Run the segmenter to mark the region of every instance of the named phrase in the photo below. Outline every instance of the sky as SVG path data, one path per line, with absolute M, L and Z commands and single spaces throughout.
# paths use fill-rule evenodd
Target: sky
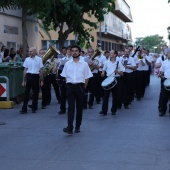
M 170 2 L 168 5 L 168 0 L 126 0 L 126 1 L 130 7 L 132 15 L 133 21 L 134 22 L 130 23 L 129 24 L 131 28 L 133 42 L 137 36 L 138 37 L 145 37 L 151 35 L 155 35 L 157 34 L 164 37 L 164 39 L 168 44 L 169 42 L 169 41 L 167 37 L 168 36 L 167 27 L 170 26 Z

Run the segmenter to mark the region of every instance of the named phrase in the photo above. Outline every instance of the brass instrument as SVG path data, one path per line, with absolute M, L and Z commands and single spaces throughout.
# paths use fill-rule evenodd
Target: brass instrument
M 54 60 L 54 55 L 56 54 L 60 54 L 60 53 L 56 48 L 51 45 L 50 46 L 46 52 L 43 56 L 42 58 L 43 64 L 44 65 L 43 68 L 43 77 L 44 77 L 50 73 L 51 73 L 54 67 L 55 65 L 56 67 L 56 62 Z
M 141 61 L 143 59 L 143 55 L 139 54 L 138 56 L 138 60 Z
M 102 53 L 104 53 L 104 52 L 100 47 L 96 47 L 96 49 L 94 55 L 90 57 L 92 58 L 90 58 L 92 61 L 92 65 L 89 66 L 91 71 L 93 71 L 95 69 L 93 65 L 98 65 L 99 63 L 99 61 L 94 58 Z

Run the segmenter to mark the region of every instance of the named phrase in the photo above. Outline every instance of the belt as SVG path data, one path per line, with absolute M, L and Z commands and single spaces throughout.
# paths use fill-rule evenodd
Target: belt
M 68 85 L 76 86 L 83 85 L 85 84 L 83 83 L 65 83 Z
M 40 74 L 27 73 L 25 74 L 30 75 L 35 75 L 36 76 Z

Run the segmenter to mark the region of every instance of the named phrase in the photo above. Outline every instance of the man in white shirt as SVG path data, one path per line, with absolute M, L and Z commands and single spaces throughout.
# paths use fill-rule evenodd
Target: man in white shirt
M 108 109 L 108 105 L 109 95 L 111 91 L 112 93 L 112 107 L 111 109 L 112 115 L 115 115 L 117 111 L 118 92 L 119 80 L 120 76 L 123 76 L 123 72 L 125 69 L 123 65 L 118 61 L 116 61 L 117 51 L 116 53 L 113 49 L 110 53 L 110 58 L 109 60 L 105 62 L 101 76 L 104 77 L 105 73 L 108 74 L 105 76 L 109 77 L 112 76 L 116 79 L 115 80 L 113 80 L 117 82 L 115 86 L 109 90 L 104 90 L 104 94 L 102 106 L 102 111 L 98 113 L 105 115 L 107 115 Z M 110 83 L 112 83 L 111 81 Z
M 84 61 L 80 59 L 80 55 L 81 49 L 79 46 L 75 45 L 74 44 L 71 48 L 72 55 L 73 59 L 70 59 L 65 65 L 61 74 L 61 76 L 65 77 L 66 79 L 66 86 L 67 92 L 66 90 L 67 95 L 68 107 L 68 126 L 62 130 L 66 133 L 71 134 L 73 133 L 73 125 L 75 110 L 75 105 L 76 107 L 76 116 L 75 133 L 79 133 L 80 131 L 80 126 L 82 121 L 83 101 L 85 88 L 87 87 L 88 81 L 91 76 L 92 78 L 92 74 L 87 63 Z
M 161 110 L 159 116 L 164 116 L 166 113 L 168 100 L 170 99 L 170 92 L 169 88 L 170 86 L 170 48 L 168 49 L 167 50 L 167 60 L 163 61 L 162 64 L 162 65 L 160 69 L 160 76 L 163 75 L 164 77 L 163 83 L 162 98 Z M 165 82 L 168 82 L 166 86 Z M 169 89 L 166 89 L 167 88 Z
M 43 72 L 42 70 L 43 66 L 42 59 L 36 55 L 36 48 L 32 47 L 29 49 L 29 53 L 30 57 L 27 57 L 24 62 L 23 67 L 25 67 L 23 73 L 23 80 L 22 84 L 25 88 L 24 99 L 22 109 L 20 112 L 22 114 L 28 113 L 27 112 L 27 107 L 29 99 L 29 95 L 31 88 L 33 93 L 32 108 L 32 113 L 36 113 L 36 111 L 38 106 L 38 102 L 39 84 L 39 77 L 40 75 L 41 85 L 42 87 L 43 83 Z
M 124 74 L 124 78 L 123 76 L 125 86 L 123 87 L 122 91 L 124 94 L 124 99 L 123 104 L 124 102 L 125 109 L 129 109 L 129 105 L 132 101 L 134 97 L 134 84 L 133 86 L 134 81 L 132 80 L 134 80 L 133 71 L 136 70 L 136 65 L 135 61 L 133 57 L 130 57 L 130 51 L 127 47 L 125 50 L 125 54 L 122 59 L 121 62 L 125 68 Z

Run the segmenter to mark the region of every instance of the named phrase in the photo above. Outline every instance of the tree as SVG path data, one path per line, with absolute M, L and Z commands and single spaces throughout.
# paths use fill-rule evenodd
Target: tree
M 51 30 L 58 31 L 58 42 L 60 49 L 64 44 L 64 43 L 67 39 L 69 34 L 72 33 L 78 35 L 78 43 L 82 45 L 83 47 L 86 43 L 86 46 L 90 45 L 90 41 L 94 42 L 94 38 L 91 34 L 90 36 L 90 31 L 97 28 L 97 22 L 93 22 L 89 20 L 93 16 L 94 16 L 98 22 L 103 21 L 104 19 L 104 14 L 105 14 L 109 11 L 114 9 L 115 5 L 115 4 L 114 0 L 55 0 L 55 5 L 47 9 L 46 7 L 42 8 L 42 9 L 38 14 L 38 18 L 41 19 L 43 24 L 46 29 L 47 30 Z M 89 19 L 87 19 L 83 18 L 86 13 L 88 15 Z M 64 29 L 64 25 L 67 25 L 68 29 Z M 88 25 L 88 28 L 85 28 L 85 24 Z
M 163 40 L 163 36 L 155 35 L 152 35 L 144 37 L 136 38 L 135 45 L 138 46 L 142 46 L 142 48 L 145 48 L 153 52 L 155 52 L 160 53 L 161 51 L 162 46 L 167 43 Z

